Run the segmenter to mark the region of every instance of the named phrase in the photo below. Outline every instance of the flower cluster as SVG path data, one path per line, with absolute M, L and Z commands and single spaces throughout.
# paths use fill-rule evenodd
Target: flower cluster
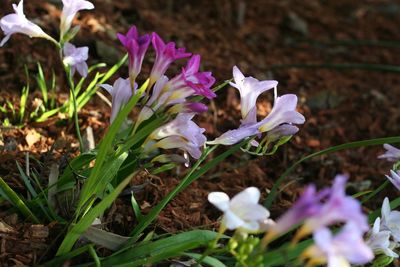
M 361 264 L 369 262 L 373 258 L 373 254 L 371 250 L 363 240 L 363 234 L 367 232 L 369 228 L 367 221 L 367 217 L 362 213 L 361 204 L 356 200 L 345 194 L 345 185 L 348 177 L 344 175 L 337 175 L 331 188 L 324 189 L 318 192 L 313 185 L 309 186 L 297 202 L 283 215 L 277 220 L 275 225 L 266 236 L 266 241 L 270 240 L 281 234 L 302 223 L 300 230 L 296 234 L 294 241 L 298 240 L 302 237 L 313 232 L 315 244 L 308 248 L 303 254 L 303 258 L 309 258 L 311 263 L 321 264 L 327 262 L 329 267 L 338 266 L 349 266 L 348 262 L 355 264 Z M 343 223 L 344 225 L 340 232 L 335 235 L 332 234 L 328 227 L 338 223 Z

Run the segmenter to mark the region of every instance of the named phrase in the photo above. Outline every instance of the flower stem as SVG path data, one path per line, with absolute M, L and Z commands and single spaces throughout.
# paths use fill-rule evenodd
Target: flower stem
M 195 266 L 195 267 L 199 267 L 201 262 L 209 255 L 211 254 L 211 252 L 215 251 L 215 249 L 217 246 L 218 241 L 222 236 L 226 229 L 222 224 L 219 228 L 218 233 L 216 237 L 213 241 L 208 247 L 206 250 L 197 262 Z
M 74 83 L 72 79 L 71 72 L 69 67 L 65 67 L 66 75 L 67 73 L 67 78 L 70 89 L 71 95 L 72 95 L 73 107 L 73 115 L 76 132 L 79 144 L 80 152 L 83 153 L 84 149 L 82 137 L 80 131 L 78 114 L 77 103 L 75 92 L 75 88 Z

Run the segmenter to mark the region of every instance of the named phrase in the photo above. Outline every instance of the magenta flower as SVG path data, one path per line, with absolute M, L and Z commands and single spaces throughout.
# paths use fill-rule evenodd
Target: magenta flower
M 172 62 L 178 59 L 189 57 L 192 54 L 186 53 L 184 48 L 175 48 L 175 42 L 170 42 L 166 44 L 164 42 L 159 36 L 158 34 L 154 33 L 152 35 L 152 43 L 154 48 L 156 52 L 156 58 L 150 76 L 150 85 L 152 85 L 165 73 L 169 66 Z
M 398 171 L 390 170 L 390 175 L 385 175 L 388 180 L 399 190 L 400 190 L 400 171 Z
M 48 35 L 37 25 L 28 20 L 24 14 L 23 9 L 23 0 L 21 0 L 18 5 L 13 4 L 13 8 L 15 12 L 14 14 L 9 14 L 3 17 L 0 21 L 0 26 L 5 35 L 5 36 L 0 43 L 0 48 L 8 41 L 12 34 L 16 33 L 20 33 L 25 34 L 32 38 L 33 37 L 44 38 L 56 43 L 57 43 L 53 38 Z
M 389 144 L 384 144 L 383 146 L 386 151 L 385 153 L 377 157 L 380 159 L 385 159 L 390 162 L 395 162 L 400 160 L 400 149 L 397 148 Z
M 274 88 L 278 85 L 278 81 L 272 80 L 260 81 L 252 77 L 245 77 L 236 65 L 233 68 L 233 75 L 235 83 L 231 83 L 229 84 L 239 90 L 241 98 L 241 103 L 242 125 L 257 122 L 257 117 L 256 102 L 259 95 L 266 91 Z
M 198 159 L 201 155 L 201 148 L 204 144 L 207 138 L 202 134 L 205 130 L 192 121 L 194 114 L 186 113 L 181 113 L 172 121 L 160 127 L 153 132 L 145 142 L 143 146 L 144 148 L 144 152 L 148 153 L 152 151 L 157 148 L 169 149 L 176 148 L 181 149 L 185 152 L 189 153 L 193 158 Z
M 112 102 L 111 123 L 112 123 L 117 116 L 119 112 L 125 104 L 129 101 L 132 96 L 132 91 L 129 79 L 126 79 L 120 78 L 115 81 L 113 86 L 106 84 L 99 85 L 106 90 L 111 94 L 112 98 Z
M 347 223 L 337 235 L 333 236 L 330 230 L 324 227 L 318 230 L 314 234 L 314 238 L 315 244 L 310 247 L 303 253 L 302 257 L 310 259 L 309 265 L 319 265 L 327 263 L 327 267 L 350 267 L 350 264 L 359 265 L 365 264 L 373 260 L 374 256 L 372 251 L 363 240 L 363 233 L 355 223 Z
M 73 76 L 75 72 L 75 69 L 82 77 L 86 77 L 88 73 L 88 66 L 86 62 L 88 58 L 88 51 L 89 51 L 88 47 L 80 47 L 78 48 L 73 45 L 69 43 L 65 43 L 64 46 L 63 50 L 64 56 L 63 63 L 66 65 L 71 67 L 71 71 Z
M 254 187 L 249 187 L 232 198 L 231 200 L 228 195 L 222 192 L 213 192 L 208 195 L 208 201 L 211 203 L 224 213 L 221 225 L 225 228 L 231 230 L 237 229 L 244 232 L 255 232 L 263 230 L 263 222 L 267 221 L 270 214 L 267 209 L 258 203 L 260 198 L 260 191 Z
M 211 86 L 215 83 L 215 78 L 213 77 L 211 72 L 199 72 L 200 64 L 200 55 L 194 55 L 188 62 L 186 68 L 183 68 L 182 73 L 182 79 L 185 81 L 186 85 L 193 89 L 195 95 L 199 95 L 204 96 L 209 99 L 216 97 L 216 94 L 211 90 Z
M 87 10 L 94 9 L 94 5 L 90 2 L 85 0 L 62 0 L 63 4 L 63 7 L 61 16 L 60 33 L 62 38 L 69 30 L 71 26 L 73 20 L 76 14 L 81 10 Z
M 150 43 L 150 35 L 148 34 L 141 36 L 139 36 L 136 26 L 132 26 L 129 30 L 126 35 L 118 34 L 117 35 L 119 39 L 126 49 L 128 53 L 129 57 L 129 74 L 132 84 L 136 79 L 141 70 L 143 60 L 146 52 Z

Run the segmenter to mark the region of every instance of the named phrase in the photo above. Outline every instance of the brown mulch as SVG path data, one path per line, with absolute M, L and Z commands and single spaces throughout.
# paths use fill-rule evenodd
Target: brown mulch
M 220 213 L 205 200 L 209 192 L 217 190 L 233 195 L 251 185 L 263 189 L 263 199 L 273 184 L 290 164 L 310 153 L 335 145 L 351 141 L 398 135 L 400 128 L 400 111 L 398 107 L 400 96 L 400 73 L 369 71 L 357 69 L 275 67 L 282 64 L 327 63 L 368 63 L 394 65 L 400 63 L 400 4 L 396 1 L 383 0 L 375 1 L 266 1 L 262 0 L 246 1 L 235 0 L 207 1 L 162 0 L 150 1 L 119 1 L 97 0 L 95 11 L 83 12 L 75 22 L 82 25 L 82 33 L 77 36 L 75 44 L 89 46 L 92 62 L 114 61 L 124 53 L 114 34 L 127 31 L 130 25 L 135 24 L 142 33 L 155 31 L 167 40 L 173 40 L 191 52 L 201 54 L 203 68 L 212 71 L 219 82 L 231 78 L 232 66 L 237 65 L 246 74 L 261 79 L 275 79 L 279 81 L 279 94 L 294 93 L 299 96 L 299 110 L 308 119 L 296 136 L 273 156 L 258 158 L 238 153 L 194 183 L 174 199 L 160 215 L 153 228 L 160 232 L 174 232 L 200 227 L 209 229 L 215 228 Z M 76 155 L 77 145 L 72 122 L 57 117 L 43 124 L 27 124 L 21 128 L 0 126 L 0 175 L 20 194 L 27 196 L 14 161 L 25 167 L 25 152 L 43 164 L 31 160 L 31 167 L 47 176 L 49 167 L 53 162 L 60 164 Z M 320 187 L 329 185 L 335 174 L 345 172 L 351 174 L 350 183 L 356 193 L 363 187 L 372 188 L 382 182 L 391 165 L 375 158 L 383 151 L 379 146 L 349 150 L 313 159 L 300 165 L 280 189 L 279 197 L 272 207 L 272 217 L 276 218 L 290 206 L 307 183 L 314 182 Z M 42 40 L 28 38 L 22 35 L 13 35 L 11 39 L 0 51 L 0 105 L 4 106 L 6 99 L 18 104 L 20 91 L 26 80 L 23 69 L 26 64 L 32 76 L 36 72 L 36 61 L 40 61 L 47 72 L 59 63 L 58 56 L 51 45 Z M 0 202 L 0 262 L 7 266 L 25 266 L 37 263 L 51 242 L 53 225 L 33 225 L 5 210 L 11 206 Z M 240 115 L 239 97 L 235 90 L 229 87 L 223 91 L 218 98 L 211 103 L 209 113 L 200 116 L 199 122 L 211 138 L 238 126 Z M 178 171 L 155 177 L 139 177 L 135 183 L 146 185 L 137 194 L 137 199 L 145 214 L 179 182 L 184 171 L 183 167 Z M 91 125 L 97 142 L 106 131 L 110 114 L 109 109 L 97 96 L 80 112 L 81 130 Z M 53 35 L 57 35 L 59 13 L 52 1 L 31 0 L 25 2 L 25 13 Z M 128 234 L 135 222 L 133 213 L 129 206 L 129 200 L 123 197 L 114 204 L 106 218 L 106 228 L 116 233 Z M 340 45 L 333 42 L 343 40 L 385 40 L 394 42 L 396 46 L 348 44 Z M 272 96 L 265 93 L 258 101 L 259 116 L 265 116 L 270 111 Z M 0 17 L 11 12 L 11 0 L 0 2 Z M 30 104 L 40 95 L 32 77 Z M 57 88 L 58 98 L 67 98 L 66 88 Z M 64 84 L 60 69 L 55 69 L 59 84 Z M 372 210 L 381 204 L 378 198 L 367 207 Z M 151 60 L 147 59 L 144 69 L 150 70 Z M 388 195 L 396 195 L 395 189 L 389 189 Z M 126 67 L 119 74 L 126 75 Z M 0 114 L 0 121 L 4 120 L 4 114 Z M 37 231 L 41 236 L 31 235 Z

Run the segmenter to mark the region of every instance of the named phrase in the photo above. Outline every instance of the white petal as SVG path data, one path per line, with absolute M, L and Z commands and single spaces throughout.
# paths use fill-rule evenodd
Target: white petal
M 232 198 L 231 205 L 233 205 L 240 204 L 244 202 L 248 203 L 252 203 L 257 204 L 260 198 L 260 192 L 258 188 L 254 187 L 251 187 L 247 188 L 243 191 L 239 193 Z
M 228 195 L 222 192 L 213 192 L 208 195 L 208 201 L 218 208 L 220 210 L 224 212 L 228 210 L 229 208 L 229 201 L 230 199 Z
M 245 224 L 245 222 L 239 217 L 229 210 L 227 210 L 224 215 L 222 222 L 223 225 L 230 230 L 233 230 Z

